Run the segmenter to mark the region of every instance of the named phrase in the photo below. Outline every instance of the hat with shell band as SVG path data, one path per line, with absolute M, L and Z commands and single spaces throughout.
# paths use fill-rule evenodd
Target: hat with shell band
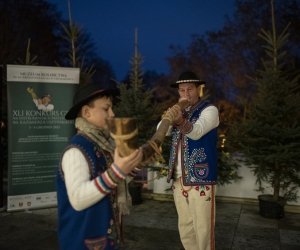
M 80 87 L 79 85 L 73 99 L 73 105 L 70 109 L 65 116 L 65 119 L 70 120 L 76 119 L 77 116 L 82 106 L 86 105 L 88 102 L 95 98 L 99 96 L 113 96 L 118 94 L 118 90 L 116 89 L 110 89 L 101 87 L 101 85 L 96 83 L 89 83 L 87 84 L 82 84 Z
M 196 86 L 202 85 L 206 84 L 206 82 L 202 80 L 199 80 L 199 79 L 194 72 L 189 71 L 185 71 L 187 72 L 184 72 L 180 75 L 178 81 L 177 79 L 176 83 L 169 85 L 174 88 L 178 88 L 178 85 L 182 83 L 195 83 Z

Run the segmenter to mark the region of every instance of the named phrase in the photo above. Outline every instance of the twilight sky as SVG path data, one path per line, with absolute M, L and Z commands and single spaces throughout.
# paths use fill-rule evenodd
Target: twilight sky
M 136 27 L 138 31 L 138 38 L 139 50 L 143 57 L 144 62 L 142 66 L 143 71 L 153 70 L 159 73 L 168 73 L 169 68 L 166 59 L 170 54 L 169 46 L 172 45 L 180 46 L 184 48 L 191 42 L 191 36 L 195 34 L 199 35 L 203 34 L 207 31 L 213 31 L 222 27 L 226 15 L 229 16 L 233 13 L 234 0 L 71 0 L 71 4 L 72 18 L 74 22 L 89 33 L 97 49 L 97 54 L 107 61 L 111 64 L 116 75 L 117 80 L 123 80 L 127 72 L 130 68 L 130 60 L 134 52 L 134 31 Z M 49 0 L 49 2 L 56 4 L 59 11 L 67 18 L 67 0 Z

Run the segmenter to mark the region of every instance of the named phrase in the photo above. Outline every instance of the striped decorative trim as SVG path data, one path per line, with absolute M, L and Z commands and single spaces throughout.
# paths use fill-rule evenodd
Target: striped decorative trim
M 101 173 L 101 175 L 94 179 L 94 182 L 97 188 L 101 193 L 106 194 L 110 193 L 112 190 L 112 189 L 116 188 L 118 183 L 126 178 L 126 176 L 122 170 L 115 164 L 113 163 L 110 168 L 105 171 L 106 172 Z
M 192 79 L 190 80 L 179 80 L 175 82 L 178 83 L 186 83 L 195 82 L 199 82 L 201 81 L 196 79 Z
M 108 186 L 112 189 L 116 187 L 117 185 L 117 183 L 113 180 L 112 179 L 108 173 L 108 171 L 106 171 L 100 176 L 104 179 L 103 180 L 107 186 Z
M 112 163 L 111 168 L 116 175 L 121 179 L 125 179 L 126 178 L 126 174 L 114 163 Z
M 118 183 L 121 179 L 117 177 L 114 173 L 112 169 L 109 168 L 106 172 L 108 176 L 111 180 L 112 182 L 117 183 Z
M 98 177 L 94 179 L 94 182 L 97 188 L 101 193 L 105 194 L 105 195 L 110 193 L 111 189 L 107 188 L 105 188 L 105 186 L 102 180 L 101 176 L 98 176 Z

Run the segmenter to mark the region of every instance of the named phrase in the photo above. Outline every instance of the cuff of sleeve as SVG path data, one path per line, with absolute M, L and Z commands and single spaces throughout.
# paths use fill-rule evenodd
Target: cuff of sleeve
M 94 179 L 95 184 L 97 188 L 101 193 L 106 194 L 110 193 L 112 190 L 112 189 L 116 188 L 118 183 L 126 178 L 126 176 L 124 172 L 115 164 L 113 163 L 109 169 L 108 169 L 99 176 L 98 177 Z

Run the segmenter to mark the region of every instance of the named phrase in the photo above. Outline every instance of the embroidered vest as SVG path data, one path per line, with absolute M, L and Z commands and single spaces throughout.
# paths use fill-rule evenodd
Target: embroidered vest
M 183 184 L 192 186 L 208 184 L 215 184 L 217 179 L 217 129 L 215 128 L 203 136 L 198 140 L 193 140 L 182 134 L 178 128 L 173 127 L 172 134 L 172 144 L 170 152 L 169 166 L 168 183 L 174 176 L 175 166 L 178 158 L 177 155 L 179 144 L 181 147 L 181 160 L 182 178 Z M 203 102 L 200 102 L 196 104 L 188 111 L 183 115 L 193 124 L 194 124 L 204 109 L 212 105 L 207 101 Z
M 112 221 L 112 207 L 110 199 L 108 195 L 92 206 L 80 211 L 74 210 L 69 201 L 64 180 L 61 164 L 57 175 L 57 189 L 58 211 L 58 234 L 60 249 L 67 250 L 73 250 L 94 249 L 114 249 L 111 231 Z M 70 144 L 66 149 L 77 147 L 83 154 L 88 162 L 91 178 L 92 180 L 97 176 L 99 172 L 103 172 L 107 169 L 106 156 L 99 148 L 99 146 L 83 135 L 77 134 L 71 138 Z

